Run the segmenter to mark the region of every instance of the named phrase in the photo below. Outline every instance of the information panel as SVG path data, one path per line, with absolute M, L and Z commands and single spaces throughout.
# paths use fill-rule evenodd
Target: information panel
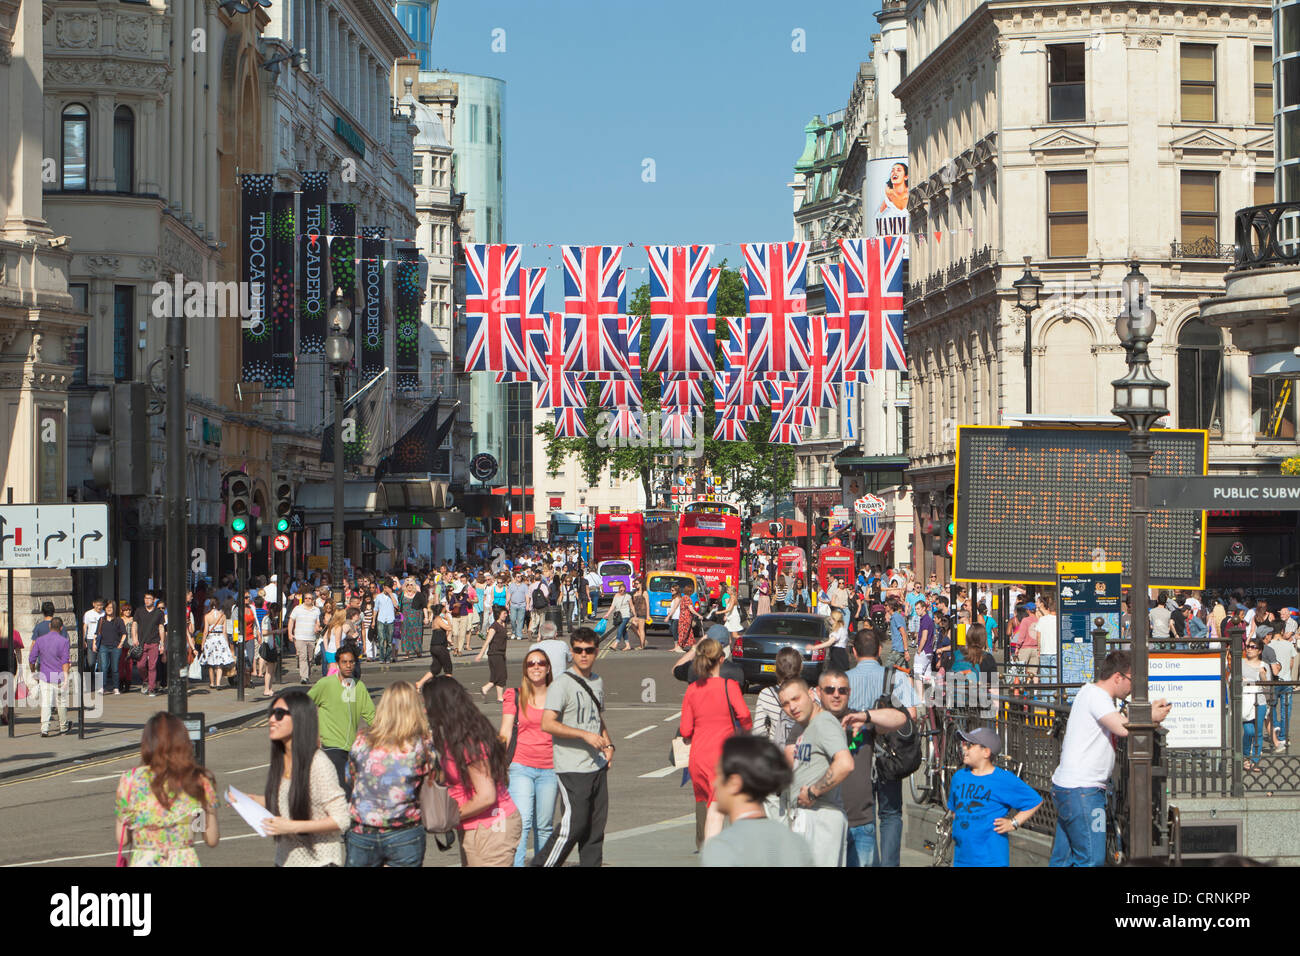
M 1120 640 L 1121 567 L 1119 562 L 1062 562 L 1057 565 L 1057 583 L 1059 599 L 1058 632 L 1061 654 L 1061 681 L 1065 683 L 1087 683 L 1093 681 L 1095 660 L 1093 631 L 1099 628 L 1106 631 L 1108 641 L 1116 642 Z
M 1058 562 L 1121 561 L 1125 581 L 1130 571 L 1130 506 L 1129 435 L 1124 429 L 1095 429 L 962 426 L 958 428 L 954 578 L 962 581 L 1055 583 Z M 1149 576 L 1152 586 L 1204 587 L 1204 512 L 1153 510 L 1149 519 Z M 1209 443 L 1205 430 L 1156 430 L 1151 434 L 1152 475 L 1181 476 L 1204 475 Z
M 1223 745 L 1223 668 L 1220 652 L 1205 653 L 1151 653 L 1149 659 L 1149 697 L 1153 700 L 1166 699 L 1172 706 L 1171 712 L 1162 725 L 1167 731 L 1166 746 L 1172 748 L 1217 748 Z

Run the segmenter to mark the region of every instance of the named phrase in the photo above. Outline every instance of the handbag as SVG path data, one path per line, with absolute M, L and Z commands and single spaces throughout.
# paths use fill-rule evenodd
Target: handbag
M 518 730 L 521 713 L 524 708 L 523 702 L 522 686 L 516 690 L 515 704 L 516 708 L 515 720 L 512 722 L 511 735 L 507 745 L 507 764 L 513 763 L 517 745 L 518 737 Z
M 202 665 L 198 660 L 193 660 L 188 666 L 187 675 L 188 679 L 197 681 L 202 679 L 203 674 Z
M 115 864 L 116 867 L 121 868 L 128 866 L 127 858 L 123 852 L 125 842 L 125 838 L 129 827 L 124 826 L 120 837 Z
M 592 628 L 593 632 L 598 635 L 602 635 L 608 630 L 608 621 L 602 617 Z
M 441 766 L 435 760 L 435 768 L 422 783 L 419 794 L 419 802 L 424 829 L 429 833 L 442 834 L 455 829 L 460 823 L 460 807 L 451 795 L 445 782 L 439 782 Z
M 690 758 L 691 746 L 679 733 L 671 741 L 670 760 L 671 766 L 681 769 L 688 767 Z
M 258 648 L 258 654 L 261 659 L 267 662 L 276 662 L 279 658 L 280 651 L 271 640 L 264 640 Z
M 321 665 L 323 661 L 323 650 L 324 640 L 319 640 L 315 642 L 315 648 L 312 659 L 312 663 L 315 665 Z
M 139 661 L 143 656 L 143 645 L 139 643 L 136 643 L 128 647 L 128 657 L 133 661 Z

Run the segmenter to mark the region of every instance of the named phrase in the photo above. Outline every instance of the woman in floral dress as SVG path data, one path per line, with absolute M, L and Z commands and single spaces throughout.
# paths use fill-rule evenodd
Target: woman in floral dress
M 424 612 L 421 592 L 413 578 L 407 578 L 399 597 L 399 605 L 398 610 L 401 616 L 400 650 L 402 654 L 414 657 L 422 654 L 422 639 Z
M 209 599 L 205 602 L 204 633 L 201 662 L 207 666 L 210 689 L 218 689 L 224 685 L 224 670 L 234 664 L 235 660 L 225 632 L 227 617 L 218 607 L 215 599 Z
M 173 715 L 158 712 L 146 723 L 142 737 L 140 766 L 123 774 L 116 795 L 116 836 L 132 867 L 160 866 L 195 867 L 200 863 L 191 839 L 200 831 L 208 847 L 216 847 L 219 838 L 214 780 L 212 774 L 194 761 L 192 746 L 183 723 Z

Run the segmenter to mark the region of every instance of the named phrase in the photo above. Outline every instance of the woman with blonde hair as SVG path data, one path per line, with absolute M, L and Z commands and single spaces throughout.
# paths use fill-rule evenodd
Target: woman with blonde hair
M 718 676 L 725 657 L 721 643 L 711 638 L 706 638 L 698 644 L 693 664 L 695 679 L 688 687 L 682 704 L 680 735 L 692 745 L 688 767 L 696 802 L 696 837 L 697 849 L 711 836 L 721 831 L 724 819 L 716 808 L 714 791 L 716 770 L 725 740 L 737 733 L 748 733 L 753 727 L 752 717 L 745 703 L 741 686 L 736 681 Z
M 344 639 L 344 632 L 347 621 L 346 609 L 338 608 L 329 619 L 322 617 L 322 621 L 328 621 L 323 632 L 322 666 L 325 670 L 325 676 L 329 676 L 338 672 L 336 661 L 338 651 Z
M 365 867 L 393 866 L 418 867 L 423 865 L 426 837 L 419 804 L 419 787 L 436 767 L 429 741 L 430 730 L 423 702 L 413 683 L 399 680 L 386 689 L 376 709 L 375 718 L 370 727 L 358 737 L 349 754 L 346 775 L 351 787 L 350 817 L 353 822 L 346 836 L 346 866 Z
M 847 672 L 850 667 L 848 655 L 848 629 L 844 619 L 844 612 L 837 608 L 831 611 L 829 618 L 830 633 L 827 639 L 812 646 L 811 650 L 829 649 L 827 656 L 828 663 L 834 668 Z

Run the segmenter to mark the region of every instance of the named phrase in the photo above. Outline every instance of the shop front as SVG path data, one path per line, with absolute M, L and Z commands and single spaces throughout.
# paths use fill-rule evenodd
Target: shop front
M 1300 590 L 1296 567 L 1297 555 L 1296 537 L 1298 512 L 1280 511 L 1208 511 L 1207 516 L 1206 563 L 1206 590 L 1230 593 L 1242 592 L 1249 607 L 1257 600 L 1265 600 L 1271 608 L 1300 605 Z

